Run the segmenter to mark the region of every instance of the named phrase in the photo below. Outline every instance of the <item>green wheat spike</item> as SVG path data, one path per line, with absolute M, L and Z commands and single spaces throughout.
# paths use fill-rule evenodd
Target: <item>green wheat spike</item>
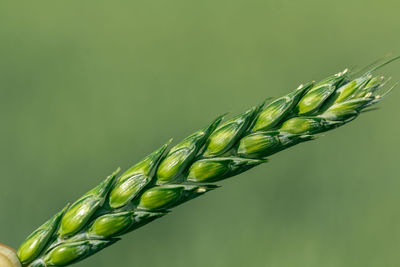
M 190 135 L 182 141 L 168 150 L 169 142 L 118 177 L 116 171 L 102 183 L 44 224 L 24 241 L 18 251 L 19 260 L 28 267 L 66 266 L 82 260 L 117 241 L 119 236 L 132 231 L 152 221 L 165 215 L 174 207 L 219 187 L 210 184 L 239 174 L 267 161 L 266 157 L 297 144 L 313 139 L 315 135 L 331 130 L 352 121 L 366 108 L 380 101 L 382 97 L 375 92 L 385 84 L 383 77 L 379 76 L 374 77 L 371 70 L 358 78 L 350 78 L 346 69 L 319 82 L 302 85 L 292 92 L 267 104 L 254 107 L 225 122 L 219 117 L 204 128 Z

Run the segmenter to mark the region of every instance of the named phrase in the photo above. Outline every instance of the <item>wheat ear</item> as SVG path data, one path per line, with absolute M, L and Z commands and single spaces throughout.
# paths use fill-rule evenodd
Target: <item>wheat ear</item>
M 117 170 L 99 185 L 55 215 L 35 231 L 23 242 L 18 251 L 18 256 L 23 265 L 31 267 L 66 266 L 82 260 L 119 240 L 120 236 L 136 229 L 166 214 L 172 208 L 216 188 L 215 182 L 237 175 L 267 161 L 266 157 L 297 144 L 313 139 L 318 134 L 341 126 L 355 119 L 362 111 L 381 100 L 382 96 L 375 94 L 385 84 L 383 76 L 372 76 L 372 70 L 356 78 L 351 78 L 346 70 L 319 82 L 302 85 L 292 92 L 267 104 L 258 105 L 233 118 L 222 123 L 223 117 L 218 117 L 207 126 L 192 134 L 179 143 L 169 149 L 170 141 L 119 176 Z

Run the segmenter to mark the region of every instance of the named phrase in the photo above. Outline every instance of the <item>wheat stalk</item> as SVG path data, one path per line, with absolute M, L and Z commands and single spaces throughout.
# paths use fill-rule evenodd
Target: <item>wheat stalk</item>
M 169 209 L 217 188 L 213 183 L 239 174 L 266 161 L 266 157 L 297 144 L 312 139 L 318 134 L 343 125 L 353 120 L 364 110 L 383 98 L 374 92 L 385 84 L 382 76 L 372 77 L 372 71 L 352 80 L 346 70 L 321 81 L 299 86 L 296 90 L 266 105 L 259 105 L 223 123 L 221 115 L 206 127 L 194 133 L 168 150 L 169 142 L 129 169 L 117 178 L 118 170 L 100 184 L 72 204 L 67 206 L 35 231 L 23 242 L 18 251 L 18 257 L 23 264 L 30 267 L 65 266 L 82 260 L 119 240 L 119 236 L 132 231 L 166 214 Z

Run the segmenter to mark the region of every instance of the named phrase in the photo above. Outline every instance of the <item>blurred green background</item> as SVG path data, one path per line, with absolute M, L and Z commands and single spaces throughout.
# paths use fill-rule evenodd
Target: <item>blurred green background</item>
M 214 0 L 192 1 L 175 0 L 131 1 L 21 1 L 3 0 L 0 4 L 0 108 L 1 129 L 0 241 L 15 247 L 32 231 L 50 216 L 97 184 L 116 167 L 127 168 L 172 137 L 179 140 L 224 112 L 238 113 L 268 97 L 278 97 L 295 88 L 300 83 L 323 78 L 346 67 L 359 68 L 389 53 L 400 55 L 399 1 L 360 1 Z M 169 215 L 127 236 L 120 242 L 75 266 L 175 266 L 268 266 L 275 267 L 400 266 L 400 186 L 398 157 L 400 128 L 398 106 L 400 94 L 397 88 L 380 106 L 379 110 L 365 114 L 356 121 L 315 141 L 300 145 L 272 157 L 270 162 L 238 177 L 222 182 L 223 187 L 176 209 Z M 400 61 L 379 71 L 400 81 Z

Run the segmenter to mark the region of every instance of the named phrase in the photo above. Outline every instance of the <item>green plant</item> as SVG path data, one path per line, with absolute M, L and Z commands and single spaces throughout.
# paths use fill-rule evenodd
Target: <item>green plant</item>
M 223 115 L 217 118 L 204 128 L 192 134 L 168 150 L 170 141 L 122 174 L 117 178 L 119 169 L 112 174 L 100 184 L 72 204 L 67 206 L 35 231 L 23 242 L 18 251 L 19 260 L 27 266 L 33 267 L 46 266 L 65 266 L 82 260 L 119 240 L 119 236 L 132 231 L 166 214 L 169 209 L 217 188 L 213 183 L 239 174 L 266 161 L 266 157 L 297 144 L 314 138 L 318 134 L 341 126 L 353 120 L 368 107 L 383 99 L 374 92 L 384 86 L 384 79 L 380 76 L 372 77 L 372 70 L 357 78 L 350 78 L 346 70 L 319 82 L 302 85 L 292 92 L 267 104 L 258 105 L 235 117 L 223 122 Z

